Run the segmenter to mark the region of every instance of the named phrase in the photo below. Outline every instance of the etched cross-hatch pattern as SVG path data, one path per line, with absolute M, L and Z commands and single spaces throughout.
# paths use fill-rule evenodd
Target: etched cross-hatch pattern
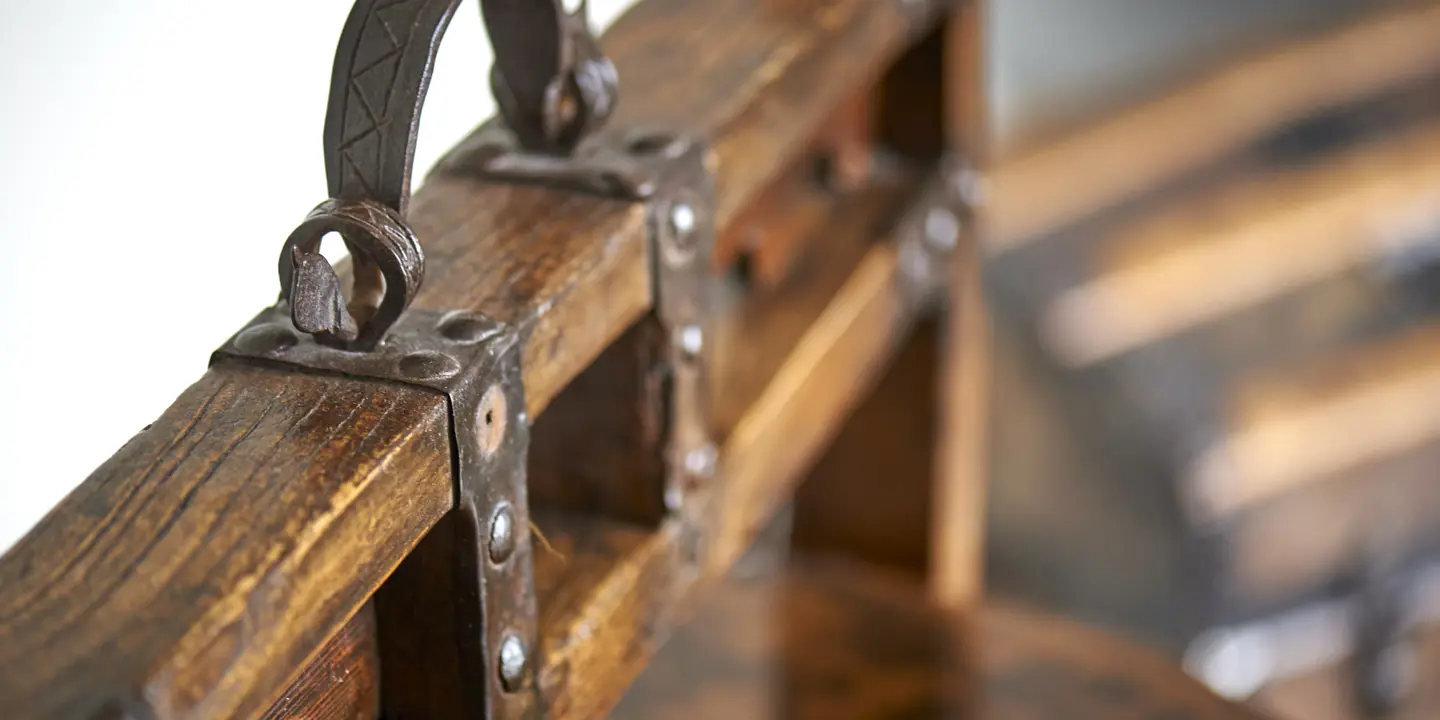
M 408 142 L 408 127 L 401 128 L 401 133 L 385 132 L 395 120 L 396 108 L 392 107 L 398 84 L 407 81 L 400 75 L 403 61 L 415 38 L 421 14 L 433 0 L 377 0 L 369 9 L 351 60 L 343 111 L 343 122 L 337 152 L 339 156 L 340 187 L 360 187 L 367 197 L 383 199 L 385 158 L 396 150 L 387 144 Z

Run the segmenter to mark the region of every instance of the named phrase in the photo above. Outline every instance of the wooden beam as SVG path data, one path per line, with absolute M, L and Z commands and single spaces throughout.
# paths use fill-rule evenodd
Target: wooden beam
M 1032 150 L 1001 159 L 993 174 L 988 209 L 993 226 L 988 245 L 991 252 L 1004 252 L 1130 198 L 1161 187 L 1309 115 L 1359 101 L 1440 73 L 1440 44 L 1433 42 L 1440 30 L 1440 4 L 1425 2 L 1408 6 L 1323 36 L 1232 65 L 1158 100 L 1144 104 Z
M 451 491 L 448 416 L 442 396 L 409 387 L 223 365 L 210 372 L 75 490 L 0 561 L 0 691 L 8 714 L 25 718 L 170 717 L 254 717 L 263 712 L 315 651 L 350 618 L 419 539 L 416 527 L 429 527 L 449 509 Z
M 364 381 L 222 366 L 212 369 L 155 423 L 91 476 L 0 562 L 0 657 L 5 659 L 0 702 L 25 717 L 68 717 L 108 712 L 145 717 L 260 715 L 453 502 L 443 398 L 424 391 Z M 623 77 L 622 99 L 611 128 L 656 128 L 703 137 L 713 149 L 721 228 L 785 167 L 827 113 L 881 71 L 926 23 L 900 1 L 647 0 L 620 19 L 602 41 Z M 528 410 L 534 418 L 569 381 L 651 306 L 643 208 L 536 188 L 506 187 L 464 178 L 435 176 L 412 198 L 409 219 L 430 260 L 417 308 L 481 310 L 521 331 Z M 886 275 L 894 258 L 872 260 L 871 285 Z

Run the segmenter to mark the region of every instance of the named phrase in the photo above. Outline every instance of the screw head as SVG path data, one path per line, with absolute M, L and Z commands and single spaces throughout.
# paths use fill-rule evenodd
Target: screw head
M 973 168 L 967 167 L 962 167 L 951 174 L 950 178 L 953 191 L 956 197 L 971 208 L 983 204 L 986 188 L 983 176 Z
M 526 650 L 523 642 L 518 636 L 508 633 L 502 641 L 499 649 L 498 670 L 503 687 L 506 691 L 513 692 L 521 688 L 524 681 L 527 662 Z
M 940 207 L 930 208 L 925 217 L 924 224 L 924 236 L 928 245 L 936 251 L 947 252 L 953 249 L 958 242 L 960 234 L 960 227 L 958 218 L 948 208 Z
M 513 510 L 509 503 L 502 502 L 495 510 L 490 520 L 489 537 L 489 556 L 493 563 L 502 564 L 511 556 L 516 546 L 516 536 Z
M 694 209 L 688 203 L 680 202 L 671 207 L 669 218 L 670 225 L 678 239 L 689 236 L 695 228 L 696 222 L 696 215 Z
M 684 466 L 686 470 L 692 477 L 703 478 L 712 477 L 715 472 L 717 460 L 717 450 L 715 445 L 708 443 L 703 446 L 685 453 Z
M 699 356 L 703 348 L 703 329 L 698 325 L 686 325 L 678 330 L 677 345 L 689 360 Z

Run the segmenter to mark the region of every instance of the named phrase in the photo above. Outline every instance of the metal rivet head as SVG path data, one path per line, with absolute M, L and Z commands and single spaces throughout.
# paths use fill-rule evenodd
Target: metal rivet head
M 476 343 L 486 339 L 498 333 L 498 329 L 493 325 L 476 316 L 464 313 L 458 313 L 445 318 L 439 325 L 439 332 L 446 338 L 454 342 L 468 344 Z
M 505 436 L 507 421 L 507 402 L 503 389 L 498 385 L 492 385 L 482 398 L 476 416 L 476 438 L 481 450 L 487 455 L 494 453 L 500 446 Z
M 682 202 L 674 205 L 670 210 L 669 219 L 671 228 L 678 238 L 690 235 L 694 230 L 696 223 L 696 217 L 694 209 L 688 204 Z
M 973 168 L 961 168 L 951 174 L 950 178 L 952 189 L 956 197 L 968 206 L 973 207 L 979 206 L 984 202 L 985 190 L 985 184 L 983 176 Z
M 708 443 L 702 447 L 689 451 L 684 458 L 684 466 L 687 473 L 693 477 L 702 478 L 712 477 L 715 472 L 717 460 L 717 451 L 715 446 Z
M 276 325 L 262 325 L 244 330 L 236 339 L 235 344 L 237 348 L 246 353 L 259 355 L 264 354 L 279 353 L 295 346 L 299 340 L 295 333 L 287 328 Z
M 697 325 L 686 325 L 679 329 L 677 339 L 677 344 L 679 348 L 685 355 L 687 359 L 693 359 L 699 356 L 703 348 L 703 329 Z
M 441 353 L 425 351 L 408 354 L 399 361 L 398 368 L 403 375 L 418 380 L 438 380 L 450 377 L 458 373 L 461 365 L 454 358 Z
M 512 507 L 507 503 L 501 503 L 494 512 L 490 522 L 489 545 L 489 555 L 492 561 L 497 564 L 504 563 L 512 554 L 516 546 L 516 538 L 514 516 Z
M 959 219 L 948 208 L 940 207 L 934 207 L 927 212 L 924 222 L 924 236 L 927 243 L 932 249 L 942 252 L 947 252 L 953 249 L 958 242 L 960 233 Z
M 522 640 L 514 634 L 507 634 L 501 643 L 499 651 L 498 666 L 499 675 L 503 686 L 506 691 L 513 692 L 521 688 L 525 679 L 527 660 L 526 649 Z

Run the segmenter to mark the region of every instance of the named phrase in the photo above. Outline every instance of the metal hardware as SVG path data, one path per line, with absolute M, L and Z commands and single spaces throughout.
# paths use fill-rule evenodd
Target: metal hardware
M 454 642 L 465 678 L 486 678 L 483 694 L 466 700 L 476 716 L 524 717 L 539 708 L 531 665 L 525 661 L 525 647 L 537 647 L 538 625 L 532 573 L 532 556 L 526 488 L 526 457 L 529 441 L 517 336 L 513 331 L 484 316 L 465 312 L 445 313 L 415 309 L 407 311 L 372 352 L 359 353 L 327 347 L 294 326 L 290 310 L 282 303 L 261 313 L 217 352 L 212 362 L 239 361 L 289 367 L 305 371 L 400 382 L 439 391 L 447 399 L 455 461 L 456 517 L 450 575 L 443 582 L 449 596 L 434 599 L 444 611 L 456 613 L 455 628 L 476 630 L 458 632 L 443 641 Z
M 492 123 L 477 130 L 437 165 L 435 172 L 476 177 L 492 182 L 530 184 L 646 203 L 655 304 L 669 380 L 668 407 L 660 414 L 666 418 L 666 471 L 664 500 L 667 509 L 699 524 L 703 505 L 693 498 L 715 473 L 719 454 L 712 438 L 707 379 L 710 330 L 709 264 L 714 238 L 714 187 L 707 149 L 696 139 L 652 128 L 599 136 L 582 144 L 570 158 L 528 154 L 500 127 Z
M 279 262 L 282 301 L 291 309 L 293 325 L 326 345 L 354 350 L 373 350 L 414 298 L 423 280 L 423 251 L 405 221 L 420 114 L 440 42 L 460 0 L 358 0 L 349 15 L 336 51 L 323 139 L 329 199 L 311 212 L 285 243 Z M 613 108 L 619 83 L 612 63 L 604 57 L 589 27 L 587 5 L 568 15 L 559 0 L 483 0 L 482 13 L 497 56 L 491 77 L 500 110 L 523 149 L 552 156 L 568 154 L 589 134 L 603 125 Z M 318 252 L 322 237 L 338 232 L 354 258 L 354 283 L 348 302 L 334 269 Z
M 589 24 L 587 0 L 580 2 L 574 13 L 566 13 L 561 0 L 518 2 L 514 0 L 482 0 L 481 6 L 488 34 L 496 53 L 491 72 L 491 84 L 500 114 L 525 151 L 547 155 L 568 156 L 583 138 L 603 126 L 617 102 L 618 78 L 614 65 L 603 54 Z
M 897 245 L 898 261 L 906 292 L 923 301 L 932 296 L 947 283 L 946 261 L 958 245 L 973 215 L 971 203 L 977 199 L 978 175 L 948 158 L 942 165 L 941 173 L 927 185 L 908 214 L 900 221 L 897 231 Z

